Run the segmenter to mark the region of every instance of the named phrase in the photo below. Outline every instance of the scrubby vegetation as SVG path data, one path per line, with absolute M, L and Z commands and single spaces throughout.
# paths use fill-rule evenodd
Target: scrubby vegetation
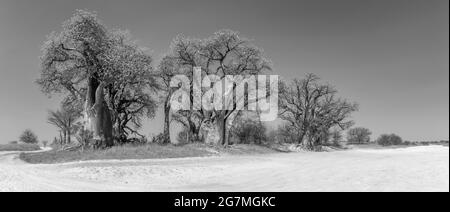
M 234 127 L 232 128 L 231 133 L 231 137 L 230 139 L 232 144 L 236 143 L 239 144 L 262 144 L 268 142 L 267 135 L 266 137 L 267 130 L 264 124 L 261 122 L 251 118 L 247 118 L 245 119 L 241 119 L 237 120 Z
M 386 146 L 401 145 L 403 142 L 402 138 L 399 136 L 395 134 L 383 134 L 378 138 L 376 142 L 380 145 L 382 146 Z
M 8 144 L 0 144 L 0 151 L 34 151 L 42 149 L 36 144 L 20 143 L 14 142 L 12 142 Z
M 449 141 L 447 140 L 442 140 L 440 141 L 405 141 L 404 140 L 403 145 L 412 146 L 423 146 L 434 145 L 438 145 L 449 146 Z
M 19 138 L 20 141 L 24 143 L 31 144 L 36 144 L 40 141 L 38 141 L 38 137 L 34 134 L 34 132 L 29 129 L 28 129 L 26 130 L 25 130 Z

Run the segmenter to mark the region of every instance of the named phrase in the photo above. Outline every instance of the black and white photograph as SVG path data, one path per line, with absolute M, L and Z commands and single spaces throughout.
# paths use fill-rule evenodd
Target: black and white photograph
M 137 192 L 166 193 L 151 201 L 164 207 L 206 209 L 238 207 L 276 208 L 286 203 L 282 195 L 309 192 L 449 192 L 449 0 L 70 0 L 0 0 L 0 192 Z

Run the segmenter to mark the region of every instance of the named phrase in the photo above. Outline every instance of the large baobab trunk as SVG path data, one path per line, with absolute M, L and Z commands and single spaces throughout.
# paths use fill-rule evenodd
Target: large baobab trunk
M 113 132 L 111 113 L 105 101 L 104 96 L 104 85 L 98 82 L 95 78 L 91 77 L 89 80 L 85 108 L 85 129 L 93 133 L 94 138 L 95 142 L 94 147 L 98 148 L 101 147 L 108 147 L 113 145 L 113 141 L 112 130 Z

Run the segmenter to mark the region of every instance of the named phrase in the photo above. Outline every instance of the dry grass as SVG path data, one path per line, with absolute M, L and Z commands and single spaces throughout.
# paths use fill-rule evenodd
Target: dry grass
M 130 145 L 118 146 L 103 150 L 80 150 L 68 151 L 54 150 L 46 152 L 32 153 L 22 153 L 20 156 L 21 159 L 29 163 L 38 164 L 51 164 L 78 161 L 101 160 L 105 160 L 116 159 L 120 160 L 131 159 L 147 159 L 170 158 L 197 157 L 202 157 L 218 155 L 241 154 L 259 154 L 274 153 L 276 151 L 266 147 L 251 145 L 237 145 L 226 148 L 209 146 L 204 144 L 189 144 L 180 146 L 151 144 L 147 144 L 145 145 Z
M 0 151 L 34 151 L 42 149 L 36 144 L 25 144 L 19 143 L 21 144 L 0 144 Z

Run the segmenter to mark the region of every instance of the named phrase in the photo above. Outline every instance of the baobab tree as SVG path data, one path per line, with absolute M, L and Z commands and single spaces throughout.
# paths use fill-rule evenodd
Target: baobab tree
M 321 141 L 325 134 L 328 134 L 331 128 L 338 127 L 343 130 L 348 128 L 354 123 L 348 119 L 352 112 L 358 110 L 358 105 L 336 97 L 337 90 L 327 84 L 320 84 L 320 78 L 313 74 L 307 74 L 305 78 L 300 80 L 295 79 L 290 86 L 285 83 L 281 83 L 280 88 L 280 106 L 280 110 L 279 117 L 288 122 L 299 135 L 297 139 L 297 143 L 307 149 L 313 150 Z
M 59 33 L 53 33 L 49 36 L 43 47 L 43 54 L 41 58 L 41 76 L 37 81 L 45 94 L 61 94 L 65 95 L 64 103 L 69 105 L 82 107 L 84 118 L 83 125 L 86 130 L 92 131 L 97 142 L 96 147 L 105 147 L 113 145 L 113 136 L 120 142 L 126 142 L 129 136 L 139 134 L 137 130 L 141 125 L 141 117 L 153 117 L 156 109 L 156 102 L 152 97 L 152 92 L 158 87 L 151 68 L 152 59 L 143 49 L 138 47 L 130 38 L 129 34 L 122 31 L 109 30 L 98 20 L 96 15 L 87 11 L 78 10 L 73 17 L 63 23 L 63 30 Z
M 158 67 L 159 78 L 159 82 L 161 85 L 161 91 L 163 91 L 162 96 L 164 116 L 164 123 L 163 132 L 160 143 L 171 143 L 170 134 L 170 125 L 172 120 L 171 113 L 171 98 L 174 92 L 178 88 L 171 87 L 170 84 L 172 79 L 177 75 L 182 74 L 189 75 L 189 71 L 181 68 L 176 58 L 169 56 L 165 56 L 161 61 Z M 183 121 L 179 120 L 186 128 L 190 128 L 189 125 L 184 123 Z
M 249 77 L 271 70 L 271 63 L 264 55 L 263 51 L 254 45 L 247 39 L 242 37 L 236 32 L 228 30 L 223 30 L 206 39 L 193 39 L 182 36 L 178 36 L 172 43 L 170 52 L 165 59 L 173 62 L 162 61 L 166 64 L 176 64 L 171 66 L 176 68 L 178 73 L 184 73 L 189 79 L 189 85 L 190 89 L 189 98 L 193 103 L 196 96 L 203 96 L 209 89 L 204 87 L 197 91 L 192 90 L 196 82 L 193 77 L 193 69 L 200 66 L 202 76 L 215 75 L 217 80 L 212 84 L 220 82 L 223 86 L 227 76 L 243 76 L 242 81 Z M 232 98 L 239 86 L 233 85 L 229 87 L 213 88 L 220 90 L 222 94 L 223 105 L 222 109 L 213 108 L 207 111 L 204 107 L 187 110 L 177 112 L 173 117 L 187 127 L 194 138 L 197 137 L 203 124 L 207 122 L 213 123 L 216 125 L 220 135 L 220 144 L 227 145 L 229 138 L 229 131 L 234 120 L 241 109 L 249 104 L 249 100 Z M 244 104 L 235 104 L 240 101 L 244 102 Z M 255 91 L 249 91 L 248 87 L 247 92 L 257 92 Z M 254 99 L 251 101 L 258 101 Z

